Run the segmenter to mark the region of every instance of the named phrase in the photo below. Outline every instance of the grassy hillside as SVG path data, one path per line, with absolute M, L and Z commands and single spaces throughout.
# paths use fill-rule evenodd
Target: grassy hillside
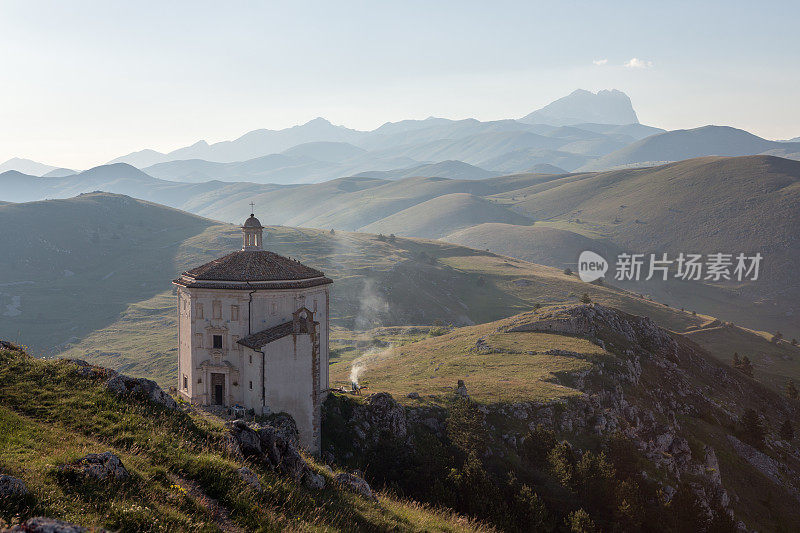
M 453 232 L 485 223 L 499 223 L 521 225 L 527 225 L 533 221 L 510 210 L 477 196 L 466 193 L 451 193 L 418 204 L 360 228 L 360 231 L 371 233 L 395 233 L 403 236 L 434 239 L 442 238 Z
M 577 258 L 583 250 L 593 250 L 605 257 L 612 257 L 620 250 L 609 242 L 589 238 L 577 233 L 540 224 L 532 225 L 520 225 L 497 223 L 483 223 L 464 228 L 447 235 L 444 240 L 472 248 L 482 249 L 532 262 L 576 270 Z
M 730 365 L 736 352 L 741 357 L 747 356 L 753 364 L 753 373 L 756 378 L 779 392 L 783 393 L 788 380 L 791 378 L 800 383 L 800 346 L 791 345 L 791 339 L 773 342 L 771 334 L 747 329 L 730 324 L 716 322 L 685 333 L 687 337 L 700 345 L 720 360 Z
M 709 253 L 720 251 L 731 253 L 762 253 L 764 260 L 758 282 L 726 285 L 746 300 L 761 302 L 760 313 L 771 317 L 779 327 L 799 331 L 787 314 L 796 312 L 796 301 L 800 291 L 797 278 L 789 273 L 796 262 L 800 229 L 796 206 L 800 200 L 800 162 L 766 156 L 738 158 L 702 158 L 647 169 L 625 170 L 591 174 L 577 174 L 494 196 L 521 213 L 564 229 L 589 236 L 605 238 L 621 248 L 638 252 Z M 705 310 L 722 315 L 726 310 L 709 306 Z M 755 327 L 767 328 L 762 322 Z
M 38 361 L 17 350 L 1 349 L 0 354 L 0 470 L 23 480 L 32 495 L 17 501 L 5 501 L 0 513 L 0 522 L 43 515 L 84 525 L 126 532 L 159 531 L 279 531 L 288 530 L 372 531 L 381 530 L 412 531 L 476 531 L 489 529 L 452 514 L 439 511 L 383 493 L 376 503 L 338 488 L 319 464 L 311 466 L 329 478 L 323 491 L 308 490 L 256 462 L 247 462 L 226 451 L 222 421 L 209 415 L 184 410 L 168 411 L 145 400 L 119 398 L 104 387 L 102 382 L 79 375 L 77 366 L 68 362 Z M 58 466 L 88 454 L 110 451 L 119 457 L 131 476 L 126 481 L 95 483 L 72 479 L 59 473 Z M 249 468 L 257 475 L 263 490 L 255 492 L 235 473 L 242 465 Z
M 480 323 L 516 314 L 538 304 L 577 301 L 585 291 L 592 299 L 651 316 L 669 328 L 680 332 L 710 319 L 673 309 L 618 289 L 586 284 L 558 270 L 442 242 L 397 238 L 394 242 L 380 241 L 376 235 L 278 227 L 266 229 L 265 247 L 321 269 L 334 279 L 331 313 L 335 325 L 350 329 L 368 329 L 378 326 L 431 325 L 438 321 L 463 325 Z M 174 377 L 176 337 L 174 301 L 170 282 L 182 270 L 220 256 L 240 246 L 240 229 L 230 225 L 219 225 L 187 214 L 193 226 L 182 235 L 154 231 L 158 240 L 146 241 L 145 254 L 96 254 L 85 268 L 74 267 L 74 274 L 64 278 L 58 255 L 47 255 L 34 284 L 7 285 L 3 290 L 13 305 L 15 296 L 21 298 L 20 314 L 3 321 L 4 334 L 32 346 L 37 354 L 64 351 L 68 356 L 86 358 L 140 376 L 149 376 L 168 386 Z M 150 205 L 114 195 L 90 195 L 71 201 L 55 201 L 54 206 L 78 204 L 84 211 L 72 215 L 78 220 L 92 209 L 103 211 L 106 203 L 128 202 L 136 210 Z M 67 257 L 81 257 L 74 252 L 90 245 L 74 235 L 59 242 Z M 47 223 L 28 225 L 28 238 L 34 240 L 47 233 Z M 32 209 L 38 219 L 46 221 L 47 202 L 20 205 Z M 125 239 L 140 239 L 137 227 L 123 227 Z M 156 224 L 158 212 L 181 213 L 156 206 L 154 216 L 143 216 Z M 43 317 L 59 317 L 41 329 L 39 314 Z M 13 255 L 8 259 L 22 261 Z
M 87 194 L 76 198 L 0 206 L 0 247 L 5 251 L 0 257 L 0 337 L 18 339 L 38 350 L 46 351 L 71 339 L 76 340 L 115 321 L 129 303 L 147 299 L 165 290 L 165 283 L 179 267 L 176 258 L 181 243 L 213 225 L 212 221 L 173 209 L 123 196 L 104 194 Z M 185 258 L 193 263 L 204 257 L 195 251 L 185 251 Z

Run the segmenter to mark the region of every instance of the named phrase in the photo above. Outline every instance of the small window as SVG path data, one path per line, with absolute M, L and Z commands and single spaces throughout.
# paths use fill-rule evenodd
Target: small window
M 238 321 L 239 319 L 239 307 L 236 305 L 232 305 L 231 308 L 231 321 Z
M 222 317 L 222 311 L 221 302 L 219 301 L 215 301 L 212 304 L 213 319 L 221 319 Z
M 204 319 L 203 306 L 201 303 L 197 303 L 196 306 L 196 318 L 200 319 Z
M 196 347 L 201 348 L 203 347 L 203 334 L 201 333 L 196 333 L 195 336 L 195 341 Z
M 316 313 L 318 310 L 318 300 L 316 299 L 314 299 L 313 304 L 313 311 Z
M 185 375 L 183 375 L 183 389 L 188 389 L 188 377 Z
M 222 341 L 222 335 L 213 335 L 213 349 L 222 349 L 223 342 Z
M 271 305 L 271 314 L 274 315 L 277 313 L 277 304 L 276 302 L 272 302 Z
M 252 381 L 249 381 L 249 389 L 251 390 L 253 389 L 253 385 Z
M 249 357 L 249 364 L 252 364 L 253 360 L 252 362 L 252 353 Z

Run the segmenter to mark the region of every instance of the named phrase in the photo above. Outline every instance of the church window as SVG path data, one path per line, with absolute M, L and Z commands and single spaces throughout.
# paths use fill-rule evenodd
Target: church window
M 196 314 L 198 319 L 202 319 L 204 318 L 203 309 L 203 304 L 197 302 L 196 307 Z
M 252 353 L 249 357 L 249 364 L 252 364 Z
M 213 341 L 213 349 L 222 349 L 222 335 L 213 335 L 212 339 Z
M 201 333 L 196 333 L 195 336 L 195 341 L 196 347 L 201 348 L 203 347 L 203 334 Z
M 185 375 L 183 375 L 183 389 L 188 389 L 188 377 Z
M 215 301 L 212 304 L 213 319 L 221 319 L 222 317 L 222 313 L 221 302 L 219 301 Z
M 235 321 L 234 322 L 239 320 L 239 306 L 237 305 L 232 305 L 231 308 L 231 321 Z

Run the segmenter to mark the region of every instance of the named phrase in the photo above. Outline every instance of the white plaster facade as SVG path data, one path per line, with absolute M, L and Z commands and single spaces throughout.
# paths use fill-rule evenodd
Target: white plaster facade
M 179 348 L 178 391 L 181 396 L 194 404 L 205 405 L 241 406 L 258 414 L 285 412 L 292 415 L 297 425 L 302 445 L 314 454 L 320 451 L 320 407 L 328 388 L 330 280 L 321 273 L 282 256 L 261 250 L 261 225 L 252 215 L 243 228 L 244 248 L 240 251 L 187 272 L 177 280 Z M 253 264 L 264 269 L 264 274 L 253 274 Z

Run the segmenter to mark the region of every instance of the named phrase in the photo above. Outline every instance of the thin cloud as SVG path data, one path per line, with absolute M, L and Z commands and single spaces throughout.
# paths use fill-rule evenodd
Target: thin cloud
M 594 65 L 596 65 L 600 66 L 605 65 L 608 63 L 608 59 L 607 58 L 603 58 L 603 59 L 594 60 L 592 61 Z
M 633 57 L 628 61 L 624 63 L 625 68 L 629 68 L 638 69 L 651 68 L 653 65 L 652 61 L 648 61 Z

